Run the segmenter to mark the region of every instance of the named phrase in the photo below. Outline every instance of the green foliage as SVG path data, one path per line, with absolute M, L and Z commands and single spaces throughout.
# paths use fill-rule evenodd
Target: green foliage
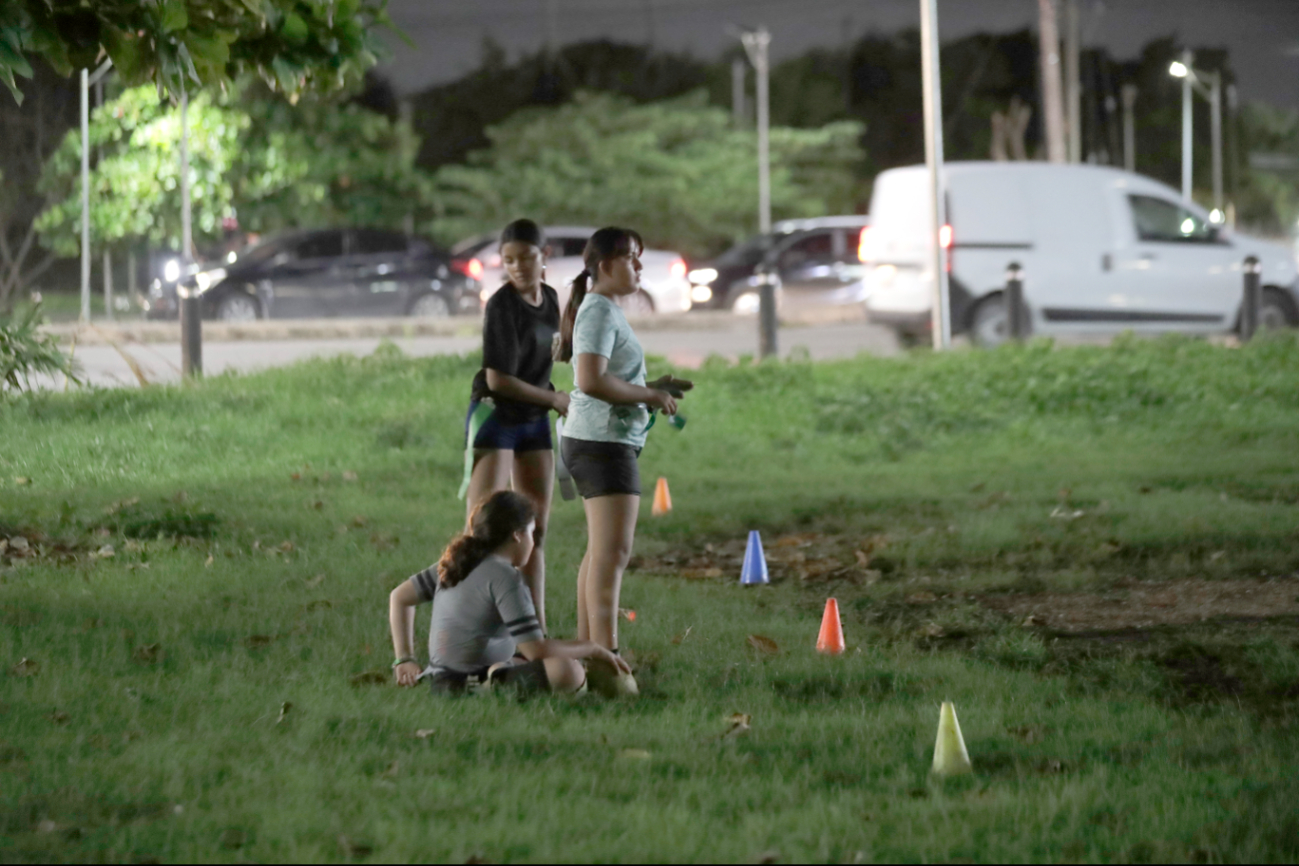
M 444 241 L 491 229 L 523 213 L 549 223 L 625 224 L 639 229 L 649 243 L 692 253 L 709 251 L 753 232 L 757 201 L 756 140 L 754 133 L 734 129 L 728 112 L 708 105 L 703 91 L 683 97 L 640 106 L 615 95 L 583 93 L 562 107 L 524 110 L 487 131 L 493 146 L 471 155 L 468 166 L 444 166 L 435 176 L 438 214 L 431 227 Z M 772 212 L 778 219 L 854 210 L 858 202 L 852 172 L 863 157 L 858 143 L 863 127 L 849 120 L 814 130 L 772 129 Z
M 307 90 L 334 91 L 375 63 L 380 49 L 372 29 L 388 22 L 385 0 L 98 0 L 92 4 L 79 0 L 0 0 L 0 76 L 17 100 L 22 96 L 13 76 L 32 77 L 27 55 L 42 55 L 64 76 L 79 68 L 94 68 L 106 53 L 128 84 L 152 83 L 174 96 L 187 87 L 220 84 L 246 72 L 255 73 L 271 88 L 293 97 Z
M 1291 161 L 1289 167 L 1269 170 L 1265 167 L 1250 165 L 1243 175 L 1237 206 L 1239 219 L 1243 224 L 1276 234 L 1294 234 L 1299 216 L 1299 111 L 1278 109 L 1259 102 L 1249 102 L 1242 106 L 1240 116 L 1245 149 L 1260 157 Z
M 0 398 L 8 392 L 31 389 L 31 377 L 38 375 L 52 375 L 61 374 L 76 382 L 72 361 L 59 350 L 53 338 L 38 331 L 37 327 L 41 321 L 41 308 L 39 303 L 32 305 L 20 315 L 0 314 Z
M 413 167 L 416 140 L 407 126 L 352 104 L 340 105 L 308 97 L 291 106 L 249 81 L 222 96 L 210 90 L 196 94 L 189 104 L 191 196 L 196 241 L 219 238 L 222 218 L 237 212 L 244 228 L 263 232 L 287 227 L 350 224 L 395 226 L 427 196 L 427 180 Z M 131 88 L 93 113 L 89 141 L 105 153 L 91 173 L 91 231 L 94 244 L 146 239 L 158 245 L 178 246 L 180 231 L 179 169 L 180 109 L 158 98 L 151 86 Z M 80 134 L 73 129 L 45 166 L 40 187 L 51 202 L 36 222 L 44 246 L 69 256 L 78 250 L 80 210 Z

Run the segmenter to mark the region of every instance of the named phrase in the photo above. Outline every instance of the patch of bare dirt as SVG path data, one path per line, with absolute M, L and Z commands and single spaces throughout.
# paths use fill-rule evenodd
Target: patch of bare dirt
M 805 583 L 842 580 L 855 583 L 873 584 L 895 569 L 894 563 L 882 553 L 888 545 L 888 539 L 881 535 L 865 537 L 805 532 L 777 536 L 763 541 L 764 553 L 771 581 L 796 580 Z M 692 580 L 726 579 L 739 580 L 748 539 L 741 537 L 724 542 L 708 543 L 701 548 L 669 551 L 658 555 L 633 557 L 629 568 L 645 572 L 665 574 Z
M 1220 618 L 1260 619 L 1299 614 L 1299 580 L 1292 577 L 1261 580 L 1144 582 L 1121 585 L 1105 593 L 1041 593 L 979 596 L 978 600 L 984 605 L 1030 625 L 1042 626 L 1054 631 L 1069 633 L 1149 628 L 1168 625 L 1187 625 Z

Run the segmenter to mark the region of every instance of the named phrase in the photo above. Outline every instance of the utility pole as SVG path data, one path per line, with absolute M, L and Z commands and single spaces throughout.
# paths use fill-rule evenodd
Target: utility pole
M 1236 225 L 1236 203 L 1238 195 L 1238 170 L 1239 158 L 1238 105 L 1237 91 L 1235 84 L 1229 84 L 1226 88 L 1226 100 L 1228 116 L 1228 144 L 1229 148 L 1228 163 L 1230 170 L 1230 196 L 1225 213 L 1227 224 L 1234 229 Z
M 201 340 L 201 311 L 199 298 L 192 295 L 185 282 L 191 276 L 193 259 L 189 153 L 188 140 L 188 99 L 186 86 L 181 93 L 180 183 L 181 197 L 181 276 L 179 286 L 182 357 L 182 373 L 185 378 L 202 376 Z
M 1190 71 L 1192 67 L 1193 57 L 1191 51 L 1183 51 L 1182 62 L 1187 74 L 1182 76 L 1183 91 L 1182 96 L 1182 197 L 1188 202 L 1192 201 L 1193 183 L 1193 122 L 1193 97 Z
M 112 60 L 106 60 L 92 73 L 82 68 L 80 75 L 81 172 L 81 306 L 80 319 L 82 323 L 89 324 L 91 316 L 90 269 L 89 178 L 89 88 L 100 80 L 112 66 Z
M 1061 86 L 1059 46 L 1059 39 L 1054 0 L 1038 0 L 1040 21 L 1040 31 L 1039 40 L 1044 121 L 1048 160 L 1053 163 L 1065 163 L 1067 159 Z
M 1222 117 L 1223 108 L 1222 89 L 1222 76 L 1220 70 L 1208 74 L 1210 89 L 1209 98 L 1211 106 L 1211 128 L 1212 174 L 1214 214 L 1220 222 L 1225 220 L 1223 164 L 1223 140 Z
M 947 224 L 944 172 L 943 121 L 937 0 L 920 0 L 926 156 L 930 185 L 931 230 L 930 234 L 931 264 L 934 276 L 931 309 L 931 326 L 934 350 L 943 350 L 949 348 L 951 337 L 949 294 L 949 276 L 947 270 L 946 253 L 941 240 L 942 230 Z
M 770 234 L 772 227 L 771 212 L 769 140 L 769 48 L 771 37 L 764 24 L 753 31 L 746 31 L 741 36 L 741 41 L 755 69 L 756 86 L 759 187 L 759 232 L 764 235 Z M 765 356 L 777 354 L 777 330 L 775 288 L 771 274 L 767 274 L 759 288 L 760 296 L 759 322 L 760 326 L 760 355 Z
M 1081 39 L 1080 34 L 1080 19 L 1078 0 L 1065 0 L 1066 32 L 1066 59 L 1065 68 L 1067 103 L 1068 155 L 1070 163 L 1079 163 L 1083 161 L 1080 62 Z
M 102 261 L 101 268 L 105 313 L 106 320 L 111 322 L 114 318 L 113 305 L 113 286 L 112 253 L 108 244 L 104 243 L 101 253 Z M 96 108 L 102 110 L 104 103 L 104 83 L 102 79 L 95 84 L 96 102 Z M 97 162 L 103 162 L 103 151 L 100 147 L 97 151 Z
M 746 63 L 741 57 L 735 57 L 732 62 L 732 102 L 733 122 L 736 128 L 741 128 L 745 125 L 746 109 Z
M 1136 165 L 1135 121 L 1134 112 L 1135 104 L 1138 94 L 1138 89 L 1135 85 L 1129 83 L 1121 85 L 1121 96 L 1123 108 L 1123 124 L 1124 164 L 1126 171 L 1135 172 Z

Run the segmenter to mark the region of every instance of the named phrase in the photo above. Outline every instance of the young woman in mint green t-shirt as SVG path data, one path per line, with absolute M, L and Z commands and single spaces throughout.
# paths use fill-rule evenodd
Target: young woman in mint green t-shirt
M 621 580 L 632 550 L 641 494 L 637 458 L 643 446 L 652 411 L 676 414 L 676 398 L 693 385 L 667 376 L 647 385 L 643 350 L 616 300 L 639 291 L 643 245 L 636 231 L 605 227 L 590 237 L 583 255 L 585 270 L 576 278 L 561 324 L 557 360 L 573 362 L 576 382 L 561 443 L 561 455 L 584 501 L 588 527 L 588 545 L 578 576 L 578 640 L 588 639 L 617 653 L 617 617 Z

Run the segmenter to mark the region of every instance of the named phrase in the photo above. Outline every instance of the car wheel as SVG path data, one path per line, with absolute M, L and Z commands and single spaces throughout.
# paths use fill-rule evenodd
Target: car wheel
M 428 293 L 419 297 L 412 303 L 408 314 L 413 317 L 442 318 L 450 316 L 450 308 L 446 300 L 440 294 Z
M 971 315 L 970 336 L 975 344 L 983 348 L 994 348 L 1006 342 L 1009 337 L 1009 322 L 1004 298 L 1000 295 L 994 295 L 979 302 Z
M 632 317 L 648 316 L 654 314 L 654 306 L 652 298 L 641 288 L 633 294 L 619 297 L 618 302 L 626 315 Z
M 746 291 L 735 296 L 730 303 L 730 308 L 733 313 L 740 315 L 758 315 L 760 308 L 760 295 L 755 291 Z
M 1285 295 L 1274 289 L 1265 289 L 1259 310 L 1258 327 L 1260 331 L 1281 329 L 1294 326 L 1299 323 L 1299 317 L 1293 305 Z
M 216 318 L 221 321 L 232 322 L 247 322 L 257 320 L 260 316 L 260 308 L 258 302 L 252 297 L 242 292 L 235 292 L 222 299 L 216 310 Z

